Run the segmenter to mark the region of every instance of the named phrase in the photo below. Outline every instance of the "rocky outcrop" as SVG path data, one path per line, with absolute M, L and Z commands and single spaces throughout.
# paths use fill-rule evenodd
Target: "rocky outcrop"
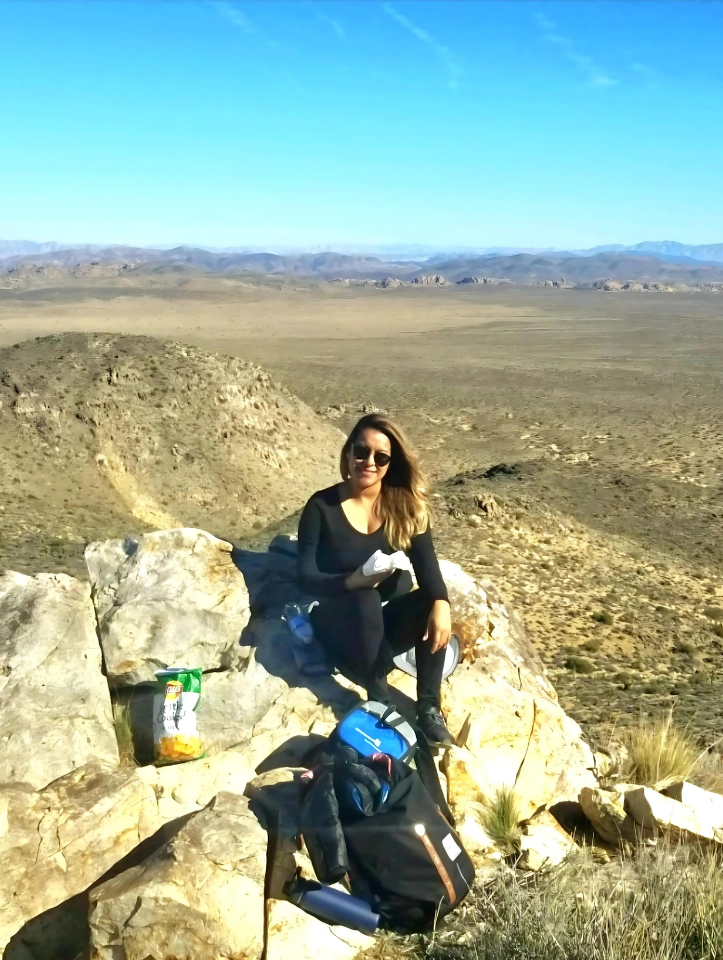
M 264 889 L 267 836 L 249 809 L 247 799 L 236 794 L 221 792 L 163 847 L 144 862 L 91 890 L 89 921 L 95 960 L 143 957 L 174 958 L 181 960 L 215 960 L 220 957 L 230 960 L 254 960 L 261 957 L 264 947 Z
M 601 839 L 611 846 L 619 847 L 627 843 L 636 843 L 649 834 L 640 828 L 624 807 L 621 792 L 585 787 L 580 791 L 579 800 L 583 812 Z
M 624 808 L 641 827 L 655 832 L 662 831 L 676 838 L 713 841 L 723 844 L 723 825 L 710 817 L 710 808 L 700 805 L 697 810 L 681 802 L 647 787 L 641 786 L 624 791 Z
M 199 529 L 171 529 L 135 538 L 90 544 L 87 551 L 97 621 L 109 679 L 150 732 L 149 688 L 126 689 L 151 679 L 157 668 L 182 661 L 205 668 L 198 722 L 208 757 L 167 767 L 84 766 L 41 790 L 13 783 L 0 791 L 12 828 L 0 841 L 0 867 L 11 880 L 12 889 L 0 938 L 3 943 L 26 921 L 85 890 L 160 826 L 178 833 L 157 855 L 102 883 L 93 894 L 92 925 L 96 956 L 125 960 L 155 955 L 253 957 L 265 949 L 267 958 L 286 960 L 288 953 L 351 960 L 370 940 L 320 923 L 283 900 L 283 882 L 299 867 L 311 876 L 310 862 L 299 849 L 293 797 L 288 792 L 279 812 L 261 823 L 277 837 L 270 853 L 266 944 L 259 941 L 257 901 L 262 894 L 256 878 L 244 897 L 249 874 L 233 847 L 248 810 L 236 800 L 246 791 L 255 815 L 264 810 L 270 785 L 295 791 L 294 772 L 317 736 L 326 737 L 357 696 L 351 684 L 329 676 L 313 682 L 313 690 L 301 685 L 285 625 L 275 616 L 249 618 L 249 590 L 257 597 L 266 573 L 275 572 L 274 595 L 283 590 L 289 562 L 272 554 L 247 556 Z M 443 688 L 444 705 L 459 746 L 450 751 L 441 776 L 466 846 L 480 868 L 501 856 L 484 829 L 484 809 L 503 787 L 514 791 L 524 829 L 521 854 L 528 870 L 542 869 L 564 860 L 570 845 L 538 808 L 576 798 L 583 787 L 594 788 L 593 759 L 577 725 L 559 708 L 554 691 L 519 622 L 488 581 L 476 581 L 455 564 L 441 562 L 452 606 L 454 628 L 462 643 L 464 661 Z M 280 779 L 277 773 L 255 777 L 254 770 L 287 767 Z M 415 686 L 412 678 L 401 674 L 393 679 L 405 689 Z M 86 620 L 93 626 L 86 589 Z M 213 838 L 224 838 L 220 854 Z M 102 679 L 96 645 L 96 671 Z M 182 829 L 183 818 L 196 814 Z
M 518 866 L 522 869 L 538 872 L 560 866 L 577 849 L 573 839 L 558 823 L 549 811 L 543 810 L 538 813 L 525 825 L 520 843 L 520 858 Z
M 74 770 L 39 792 L 24 784 L 0 785 L 0 927 L 0 957 L 7 942 L 27 921 L 84 890 L 161 825 L 154 790 L 134 771 L 101 764 L 91 764 Z
M 25 782 L 35 788 L 42 788 L 78 767 L 95 760 L 118 764 L 118 750 L 114 731 L 108 686 L 102 672 L 101 654 L 95 631 L 95 618 L 88 585 L 64 575 L 40 575 L 34 577 L 8 572 L 0 576 L 0 783 Z
M 421 275 L 413 279 L 412 283 L 419 285 L 430 285 L 441 286 L 447 283 L 446 279 L 441 275 Z
M 193 665 L 207 670 L 238 665 L 244 657 L 239 642 L 250 617 L 248 592 L 243 576 L 233 562 L 231 545 L 199 530 L 182 528 L 147 534 L 136 539 L 106 541 L 90 544 L 86 553 L 102 647 L 109 681 L 114 684 L 132 684 L 154 680 L 154 671 L 171 664 Z

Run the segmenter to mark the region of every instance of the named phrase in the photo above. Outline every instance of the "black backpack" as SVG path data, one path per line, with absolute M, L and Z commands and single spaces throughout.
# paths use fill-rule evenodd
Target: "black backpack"
M 474 866 L 440 807 L 446 809 L 430 755 L 434 784 L 443 804 L 436 803 L 417 772 L 398 759 L 386 757 L 364 758 L 348 747 L 332 743 L 322 762 L 302 777 L 306 787 L 301 809 L 301 828 L 317 877 L 323 883 L 334 883 L 347 875 L 353 895 L 365 900 L 380 917 L 380 926 L 401 933 L 427 931 L 460 903 L 474 882 Z
M 382 927 L 401 933 L 433 930 L 439 920 L 455 909 L 469 891 L 474 881 L 474 866 L 459 837 L 434 802 L 416 771 L 394 760 L 395 779 L 383 809 L 374 815 L 345 822 L 343 828 L 349 862 L 349 876 L 352 894 L 365 900 L 380 914 Z

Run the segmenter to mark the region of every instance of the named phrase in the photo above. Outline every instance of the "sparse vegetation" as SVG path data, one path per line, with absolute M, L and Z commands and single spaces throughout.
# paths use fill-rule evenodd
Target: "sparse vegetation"
M 610 626 L 614 623 L 615 617 L 608 611 L 597 611 L 592 614 L 592 619 L 596 622 L 606 625 Z
M 661 720 L 641 720 L 638 724 L 623 731 L 622 735 L 628 754 L 627 764 L 623 772 L 623 780 L 648 786 L 658 785 L 659 788 L 689 777 L 697 761 L 700 751 L 685 730 L 681 730 L 673 726 L 671 714 Z
M 465 919 L 431 938 L 420 938 L 417 955 L 437 960 L 704 960 L 718 960 L 723 954 L 723 875 L 714 852 L 700 852 L 684 847 L 675 850 L 664 848 L 644 850 L 633 861 L 617 860 L 605 868 L 595 870 L 587 857 L 580 857 L 578 865 L 523 886 L 501 872 L 494 883 L 476 892 Z
M 594 673 L 596 666 L 592 661 L 584 657 L 574 655 L 568 657 L 564 662 L 565 667 L 577 673 L 588 675 Z
M 697 651 L 697 645 L 692 641 L 680 638 L 675 640 L 675 649 L 678 651 L 693 656 Z
M 715 606 L 707 606 L 703 611 L 704 615 L 710 619 L 716 621 L 723 621 L 723 608 Z
M 498 791 L 493 800 L 485 804 L 482 825 L 487 834 L 504 852 L 511 854 L 518 848 L 521 836 L 520 823 L 521 816 L 517 798 L 512 788 L 504 787 Z
M 121 703 L 113 703 L 113 721 L 118 747 L 121 766 L 132 766 L 137 764 L 135 755 L 131 713 L 129 705 Z
M 602 645 L 602 637 L 596 635 L 587 641 L 582 645 L 582 649 L 592 653 L 599 651 Z

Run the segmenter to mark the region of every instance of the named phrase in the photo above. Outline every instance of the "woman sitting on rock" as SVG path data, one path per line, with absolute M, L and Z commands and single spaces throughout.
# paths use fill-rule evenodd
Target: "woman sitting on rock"
M 369 700 L 392 703 L 386 678 L 394 655 L 416 648 L 418 725 L 431 744 L 449 745 L 454 742 L 440 709 L 440 686 L 451 623 L 447 591 L 434 550 L 429 524 L 429 511 L 418 463 L 401 429 L 381 414 L 368 414 L 359 420 L 343 446 L 340 461 L 342 482 L 314 494 L 306 504 L 299 523 L 299 574 L 302 587 L 321 601 L 311 614 L 314 631 L 334 665 L 348 678 L 365 686 Z M 420 588 L 412 592 L 412 579 L 408 570 L 365 575 L 362 567 L 378 549 L 388 555 L 401 550 L 410 558 Z

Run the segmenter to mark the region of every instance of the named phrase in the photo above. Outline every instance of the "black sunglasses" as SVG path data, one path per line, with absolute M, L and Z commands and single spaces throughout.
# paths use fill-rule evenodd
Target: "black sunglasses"
M 386 467 L 391 462 L 391 455 L 380 451 L 373 451 L 368 447 L 362 444 L 355 444 L 352 451 L 355 460 L 360 461 L 367 461 L 371 455 L 376 466 L 382 468 Z

